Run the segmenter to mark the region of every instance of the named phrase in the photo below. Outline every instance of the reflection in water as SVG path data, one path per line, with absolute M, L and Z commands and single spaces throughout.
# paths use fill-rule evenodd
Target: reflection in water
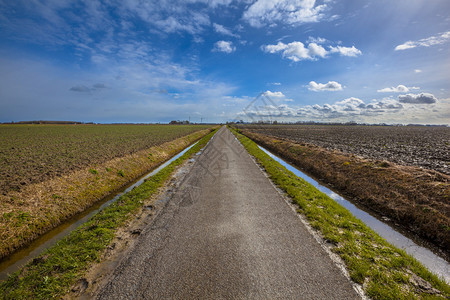
M 339 195 L 324 186 L 320 185 L 318 182 L 260 146 L 258 147 L 297 176 L 300 177 L 334 200 L 347 209 L 356 217 L 362 221 L 373 230 L 393 245 L 404 250 L 415 258 L 434 273 L 442 277 L 448 282 L 450 282 L 450 264 L 445 260 L 426 248 L 418 245 L 413 241 L 395 230 L 393 228 L 364 211 L 358 208 L 353 204 Z
M 134 188 L 140 185 L 148 178 L 154 175 L 167 166 L 182 155 L 196 144 L 196 142 L 173 157 L 148 174 L 142 177 L 132 184 L 125 187 L 116 193 L 98 202 L 85 211 L 68 220 L 64 223 L 53 229 L 40 237 L 27 246 L 14 253 L 0 262 L 0 280 L 6 279 L 8 274 L 12 274 L 27 263 L 27 262 L 36 257 L 46 249 L 50 247 L 87 221 L 94 215 L 116 201 L 124 194 L 130 191 Z

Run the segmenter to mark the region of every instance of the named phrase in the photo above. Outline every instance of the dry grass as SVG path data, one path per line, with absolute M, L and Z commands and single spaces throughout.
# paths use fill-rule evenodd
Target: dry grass
M 242 130 L 243 133 L 256 142 L 285 158 L 303 170 L 317 178 L 322 180 L 369 209 L 392 219 L 418 235 L 432 242 L 448 253 L 450 246 L 450 176 L 435 171 L 422 169 L 415 167 L 400 166 L 386 161 L 374 161 L 363 159 L 359 157 L 310 145 L 301 145 L 285 140 L 280 140 L 273 137 Z
M 11 191 L 5 195 L 0 195 L 0 241 L 0 258 L 8 255 L 47 231 L 55 227 L 65 220 L 89 207 L 96 202 L 157 166 L 195 141 L 207 134 L 211 130 L 205 129 L 166 143 L 122 157 L 113 159 L 104 163 L 82 169 L 66 175 L 43 182 L 25 186 L 20 192 Z

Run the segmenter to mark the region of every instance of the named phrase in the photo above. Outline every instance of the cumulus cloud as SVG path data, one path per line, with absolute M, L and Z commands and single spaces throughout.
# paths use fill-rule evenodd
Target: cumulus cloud
M 249 23 L 252 27 L 261 27 L 267 25 L 272 25 L 278 23 L 282 23 L 292 25 L 297 25 L 307 23 L 317 22 L 324 18 L 323 12 L 327 9 L 327 4 L 316 5 L 316 0 L 258 0 L 251 5 L 250 5 L 243 15 L 243 19 Z
M 293 100 L 286 97 L 283 93 L 278 91 L 279 92 L 273 92 L 269 90 L 265 92 L 264 91 L 263 95 L 274 101 L 286 101 L 288 102 L 293 101 Z
M 261 118 L 278 118 L 296 120 L 307 120 L 336 121 L 363 120 L 385 115 L 393 115 L 405 109 L 403 105 L 394 99 L 373 100 L 366 104 L 362 99 L 351 97 L 343 100 L 338 101 L 333 104 L 327 104 L 319 105 L 319 104 L 296 107 L 291 107 L 285 104 L 279 105 L 270 104 L 256 107 L 258 109 L 249 109 L 244 113 L 255 121 Z
M 275 53 L 281 52 L 283 58 L 286 58 L 296 62 L 303 60 L 316 60 L 320 58 L 326 58 L 328 54 L 335 53 L 339 53 L 343 56 L 356 56 L 361 54 L 361 51 L 354 47 L 342 47 L 340 46 L 336 47 L 330 46 L 330 50 L 328 51 L 321 45 L 314 42 L 309 43 L 306 47 L 301 41 L 296 41 L 286 44 L 282 42 L 278 42 L 277 44 L 269 45 L 263 45 L 262 48 L 263 51 L 274 54 Z
M 316 81 L 311 81 L 309 84 L 309 85 L 308 89 L 312 91 L 338 91 L 342 90 L 342 85 L 335 81 L 329 81 L 329 82 L 325 84 L 319 83 L 314 82 Z
M 313 60 L 318 58 L 316 57 L 325 57 L 327 52 L 322 46 L 312 43 L 307 47 L 301 42 L 294 42 L 287 44 L 282 43 L 284 42 L 279 42 L 275 45 L 266 45 L 262 47 L 265 52 L 272 53 L 282 52 L 282 56 L 295 62 L 303 60 Z
M 233 32 L 222 25 L 215 23 L 213 23 L 214 30 L 218 33 L 229 36 L 235 37 L 239 37 L 239 35 L 233 33 Z
M 423 71 L 419 69 L 415 69 L 414 72 L 416 73 L 420 73 Z
M 411 91 L 409 90 L 414 90 L 421 89 L 418 87 L 407 87 L 404 85 L 399 85 L 396 87 L 385 88 L 378 90 L 377 91 L 377 92 L 386 93 L 390 92 L 393 93 L 403 93 Z
M 437 102 L 437 101 L 436 97 L 432 94 L 428 93 L 422 93 L 418 94 L 410 94 L 402 95 L 398 96 L 398 98 L 399 102 L 403 103 L 414 104 L 432 104 Z
M 375 123 L 396 120 L 398 116 L 402 117 L 405 122 L 409 117 L 413 119 L 417 112 L 417 109 L 415 105 L 405 106 L 396 99 L 389 98 L 378 100 L 375 99 L 366 103 L 361 99 L 354 97 L 350 97 L 332 104 L 297 106 L 290 106 L 286 104 L 278 105 L 274 103 L 259 105 L 255 105 L 253 109 L 249 109 L 242 113 L 254 121 L 265 119 L 274 119 L 294 121 L 312 121 L 343 122 L 354 121 Z
M 404 50 L 410 49 L 418 47 L 428 47 L 445 43 L 446 42 L 450 39 L 450 31 L 449 31 L 442 33 L 435 36 L 432 36 L 428 38 L 421 39 L 417 41 L 408 41 L 395 47 L 395 51 Z
M 220 52 L 231 53 L 235 51 L 236 49 L 236 47 L 234 47 L 231 41 L 223 41 L 223 40 L 215 43 L 213 50 L 214 51 Z
M 356 57 L 357 56 L 362 54 L 361 50 L 360 50 L 353 46 L 351 47 L 346 47 L 338 46 L 336 47 L 330 46 L 330 52 L 333 53 L 338 53 L 342 56 Z

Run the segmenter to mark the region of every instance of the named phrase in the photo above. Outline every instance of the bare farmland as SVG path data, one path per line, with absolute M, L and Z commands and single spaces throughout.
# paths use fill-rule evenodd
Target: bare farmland
M 342 126 L 320 125 L 240 125 L 244 128 L 257 133 L 261 133 L 301 143 L 313 144 L 327 149 L 336 150 L 361 156 L 369 159 L 390 161 L 402 165 L 410 165 L 438 171 L 450 176 L 450 127 L 398 126 Z
M 0 198 L 0 241 L 0 258 L 4 257 L 70 217 L 83 211 L 97 201 L 154 168 L 209 132 L 211 126 L 123 125 L 10 125 L 0 127 L 1 144 L 0 151 L 1 183 Z
M 188 126 L 172 125 L 0 125 L 0 193 L 4 194 L 10 190 L 19 191 L 26 185 L 42 182 L 96 164 L 105 162 L 117 157 L 122 157 L 175 139 L 206 128 L 211 126 L 193 125 Z
M 448 132 L 449 128 L 430 128 L 440 134 L 433 133 L 441 143 L 433 149 L 433 138 L 411 141 L 406 140 L 400 133 L 408 134 L 411 139 L 426 131 L 426 127 L 404 128 L 389 127 L 317 126 L 241 126 L 241 131 L 251 139 L 286 159 L 304 171 L 361 205 L 380 216 L 385 216 L 412 232 L 433 243 L 448 255 L 450 244 L 450 208 L 449 204 L 450 190 L 450 176 L 441 172 L 417 166 L 421 159 L 426 159 L 425 153 L 429 153 L 430 159 L 436 161 L 441 170 L 448 161 L 448 147 L 444 137 Z M 365 149 L 361 153 L 367 153 L 371 147 L 370 143 L 377 145 L 382 137 L 379 132 L 384 132 L 390 137 L 381 141 L 386 144 L 390 140 L 392 146 L 380 149 L 375 147 L 370 159 L 336 150 L 332 147 L 325 148 L 317 145 L 322 140 L 339 145 L 346 145 L 346 141 Z M 429 150 L 422 152 L 398 155 L 397 159 L 408 160 L 417 164 L 403 165 L 393 163 L 390 155 L 400 139 L 407 142 L 409 146 Z

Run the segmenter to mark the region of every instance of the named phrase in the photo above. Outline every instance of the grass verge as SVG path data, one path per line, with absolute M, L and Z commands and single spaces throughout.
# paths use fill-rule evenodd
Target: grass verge
M 133 213 L 137 211 L 143 203 L 147 199 L 170 178 L 175 168 L 181 164 L 192 155 L 204 147 L 217 129 L 202 138 L 199 142 L 179 158 L 156 174 L 148 179 L 141 185 L 121 197 L 117 201 L 94 216 L 87 222 L 74 231 L 67 237 L 63 239 L 26 265 L 25 267 L 13 274 L 6 280 L 0 284 L 0 299 L 41 299 L 56 298 L 67 293 L 71 285 L 83 276 L 91 263 L 99 261 L 102 253 L 111 242 L 117 229 L 129 219 L 133 217 Z
M 162 144 L 121 157 L 62 176 L 43 182 L 26 186 L 20 192 L 12 191 L 4 195 L 0 193 L 0 245 L 0 258 L 5 257 L 76 214 L 82 212 L 100 200 L 158 166 L 162 163 L 205 135 L 213 129 L 204 129 Z
M 266 171 L 274 183 L 289 195 L 293 202 L 298 205 L 298 212 L 305 216 L 313 228 L 319 232 L 326 241 L 333 245 L 331 250 L 338 254 L 344 261 L 350 274 L 351 279 L 362 286 L 366 294 L 373 299 L 441 299 L 450 297 L 450 286 L 429 271 L 416 260 L 401 250 L 391 245 L 365 225 L 362 221 L 356 218 L 346 209 L 302 179 L 296 176 L 259 149 L 253 141 L 231 128 L 232 131 L 248 151 Z
M 354 201 L 382 216 L 386 216 L 396 223 L 439 247 L 446 255 L 450 255 L 450 176 L 434 171 L 412 166 L 402 166 L 386 161 L 378 161 L 363 159 L 357 156 L 328 150 L 314 145 L 299 144 L 288 140 L 282 140 L 276 137 L 253 132 L 242 129 L 241 133 L 305 171 L 336 189 Z

